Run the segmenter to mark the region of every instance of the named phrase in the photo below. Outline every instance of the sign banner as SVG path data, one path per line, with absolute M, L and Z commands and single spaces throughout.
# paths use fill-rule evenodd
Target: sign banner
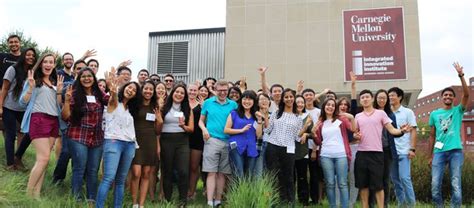
M 406 72 L 405 45 L 404 29 L 403 8 L 399 7 L 395 8 L 388 8 L 357 10 L 349 10 L 343 11 L 343 21 L 345 72 L 345 81 L 350 81 L 350 71 L 353 71 L 357 76 L 357 80 L 364 80 L 368 81 L 377 80 L 402 80 L 407 79 Z

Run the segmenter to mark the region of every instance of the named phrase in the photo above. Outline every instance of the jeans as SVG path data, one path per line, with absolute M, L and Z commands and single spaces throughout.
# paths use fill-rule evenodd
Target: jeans
M 262 142 L 261 149 L 257 148 L 259 155 L 256 159 L 255 170 L 255 176 L 259 177 L 262 176 L 263 173 L 266 168 L 265 163 L 265 153 L 267 145 L 267 142 Z
M 133 159 L 135 154 L 135 143 L 118 140 L 109 139 L 105 139 L 103 147 L 103 152 L 104 172 L 103 179 L 99 186 L 98 191 L 97 198 L 96 207 L 101 208 L 105 207 L 105 201 L 107 198 L 108 192 L 113 182 L 115 182 L 114 200 L 113 205 L 115 207 L 122 207 L 122 203 L 124 194 L 125 181 Z
M 17 122 L 20 124 L 23 118 L 24 112 L 10 110 L 10 109 L 3 107 L 3 120 L 5 132 L 5 143 L 4 143 L 6 155 L 7 165 L 8 166 L 14 165 L 14 156 L 21 158 L 31 142 L 28 134 L 24 134 L 24 136 L 20 145 L 17 150 L 15 154 L 15 139 L 17 135 Z
M 338 187 L 340 191 L 341 205 L 343 208 L 347 208 L 349 205 L 349 192 L 347 182 L 348 164 L 347 157 L 337 158 L 320 157 L 321 164 L 323 171 L 326 184 L 326 190 L 329 203 L 331 208 L 336 207 L 336 200 L 335 193 L 336 181 L 335 177 L 337 177 Z
M 391 178 L 394 185 L 395 194 L 398 202 L 398 206 L 401 207 L 403 206 L 414 207 L 416 202 L 415 195 L 411 179 L 410 160 L 406 154 L 404 155 L 399 155 L 397 160 L 396 158 L 392 163 L 391 174 Z
M 62 146 L 59 158 L 58 158 L 56 166 L 53 173 L 53 182 L 57 182 L 65 179 L 67 171 L 68 164 L 71 157 L 71 155 L 69 149 L 69 144 L 68 144 L 70 140 L 67 135 L 65 130 L 61 130 L 62 134 L 61 138 L 62 140 Z
M 442 196 L 442 184 L 445 166 L 448 164 L 450 174 L 451 188 L 451 207 L 460 207 L 462 203 L 462 197 L 461 174 L 464 158 L 462 149 L 449 150 L 449 151 L 434 153 L 432 164 L 432 182 L 431 180 L 432 188 L 431 187 L 432 194 L 432 198 L 433 202 L 436 207 L 443 207 L 444 202 Z
M 271 173 L 276 173 L 278 181 L 278 189 L 280 197 L 280 201 L 284 203 L 295 203 L 295 195 L 293 175 L 294 171 L 295 154 L 291 154 L 287 153 L 287 148 L 285 147 L 278 146 L 268 143 L 265 155 L 266 164 L 268 169 Z
M 84 174 L 86 175 L 86 182 L 87 194 L 86 196 L 89 201 L 95 201 L 96 197 L 98 181 L 98 171 L 100 163 L 102 156 L 103 149 L 102 145 L 97 147 L 88 147 L 83 144 L 73 140 L 70 140 L 68 143 L 72 158 L 72 193 L 76 199 L 80 199 L 82 196 L 82 189 Z M 88 172 L 85 174 L 86 170 Z
M 248 153 L 244 152 L 243 152 L 241 156 L 236 148 L 229 150 L 229 157 L 230 163 L 234 177 L 241 178 L 244 176 L 244 172 L 245 173 L 250 176 L 255 176 L 255 169 L 257 157 L 250 157 L 246 155 Z
M 356 203 L 358 195 L 359 190 L 355 186 L 354 167 L 356 156 L 356 155 L 358 148 L 358 144 L 352 144 L 350 145 L 352 156 L 352 160 L 350 161 L 349 172 L 349 191 L 350 207 L 353 208 Z

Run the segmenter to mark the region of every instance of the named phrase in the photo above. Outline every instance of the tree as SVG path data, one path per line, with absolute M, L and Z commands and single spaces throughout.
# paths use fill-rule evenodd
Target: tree
M 32 36 L 26 36 L 22 30 L 20 30 L 16 29 L 16 30 L 9 32 L 1 38 L 0 47 L 0 52 L 4 53 L 8 53 L 9 51 L 7 40 L 9 36 L 14 34 L 19 36 L 21 40 L 21 45 L 22 49 L 31 48 L 35 48 L 37 52 L 39 57 L 45 53 L 48 52 L 58 54 L 60 54 L 59 51 L 55 50 L 51 47 L 47 47 L 43 49 L 39 48 L 37 42 L 30 37 Z M 58 55 L 56 58 L 56 64 L 57 66 L 61 66 L 62 62 L 62 56 Z

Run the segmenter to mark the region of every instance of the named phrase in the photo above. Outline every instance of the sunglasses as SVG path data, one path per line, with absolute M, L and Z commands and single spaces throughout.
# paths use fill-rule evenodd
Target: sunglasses
M 173 82 L 173 80 L 163 80 L 166 82 Z

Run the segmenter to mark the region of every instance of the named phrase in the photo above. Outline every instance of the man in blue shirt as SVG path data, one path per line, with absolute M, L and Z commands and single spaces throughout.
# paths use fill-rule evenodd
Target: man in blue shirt
M 218 206 L 221 204 L 222 196 L 226 181 L 226 175 L 231 174 L 231 169 L 229 163 L 229 152 L 227 142 L 229 136 L 223 132 L 224 130 L 227 118 L 231 111 L 237 108 L 237 103 L 227 98 L 228 90 L 228 82 L 224 81 L 220 81 L 216 83 L 215 88 L 216 96 L 209 98 L 203 103 L 199 125 L 202 130 L 205 142 L 203 152 L 203 172 L 208 172 L 206 183 L 207 197 L 208 205 L 213 206 Z

